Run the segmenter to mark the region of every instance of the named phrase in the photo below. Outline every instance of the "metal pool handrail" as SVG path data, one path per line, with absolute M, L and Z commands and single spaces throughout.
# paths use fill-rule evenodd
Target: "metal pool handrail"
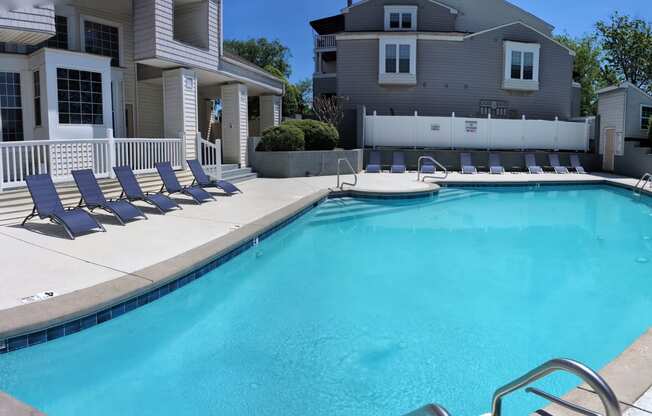
M 446 167 L 444 166 L 439 162 L 433 158 L 429 156 L 421 156 L 418 160 L 418 165 L 417 169 L 418 173 L 418 181 L 424 180 L 425 182 L 425 179 L 446 179 L 448 175 L 448 171 Z M 428 176 L 424 175 L 423 179 L 421 179 L 421 173 L 422 161 L 424 160 L 428 160 L 432 161 L 435 165 L 441 168 L 444 172 L 444 176 L 442 177 L 432 176 Z
M 343 158 L 339 158 L 341 159 L 338 159 L 337 172 L 337 188 L 342 189 L 346 185 L 352 186 L 353 187 L 357 186 L 358 180 L 358 176 L 355 170 L 351 164 L 348 159 Z M 348 166 L 352 173 L 354 177 L 354 183 L 344 182 L 341 183 L 340 179 L 341 171 L 341 162 L 345 162 Z
M 640 195 L 640 190 L 643 190 L 652 179 L 652 174 L 648 173 L 645 173 L 639 180 L 635 186 L 633 190 L 634 195 Z M 641 185 L 642 182 L 642 187 Z
M 621 416 L 621 412 L 618 399 L 616 397 L 614 392 L 602 377 L 590 368 L 576 361 L 565 359 L 553 359 L 534 369 L 522 376 L 497 390 L 494 394 L 492 402 L 492 416 L 501 416 L 501 405 L 503 397 L 557 371 L 564 371 L 575 375 L 591 386 L 594 391 L 599 397 L 606 411 L 606 416 Z M 589 416 L 594 416 L 597 414 L 582 407 L 566 401 L 539 390 L 531 388 L 525 391 L 536 394 L 576 412 Z
M 430 404 L 417 410 L 405 415 L 406 416 L 451 416 L 449 412 L 443 406 L 436 404 Z

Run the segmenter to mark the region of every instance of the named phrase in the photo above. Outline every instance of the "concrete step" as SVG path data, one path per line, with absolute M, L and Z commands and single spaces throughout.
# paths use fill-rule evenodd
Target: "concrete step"
M 222 167 L 222 171 L 225 172 L 226 172 L 239 169 L 241 165 L 237 164 L 223 164 Z
M 249 174 L 245 174 L 237 176 L 228 180 L 233 183 L 239 183 L 258 178 L 258 173 L 247 173 Z
M 0 225 L 15 223 L 25 217 L 32 210 L 33 204 L 29 191 L 25 188 L 0 193 Z M 64 206 L 69 207 L 76 206 L 80 200 L 80 196 L 75 184 L 70 182 L 57 184 L 56 188 Z M 154 173 L 137 176 L 140 185 L 144 192 L 158 192 L 162 184 L 158 175 Z M 119 198 L 121 191 L 118 180 L 112 179 L 103 179 L 98 181 L 105 195 L 108 199 Z M 192 174 L 188 171 L 177 171 L 177 176 L 182 185 L 189 185 L 193 180 Z

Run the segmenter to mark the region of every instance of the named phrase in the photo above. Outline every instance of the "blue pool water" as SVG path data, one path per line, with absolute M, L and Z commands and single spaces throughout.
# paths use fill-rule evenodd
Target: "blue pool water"
M 169 415 L 192 414 L 235 415 L 315 415 L 398 416 L 429 402 L 441 402 L 455 415 L 476 415 L 489 411 L 491 394 L 496 388 L 551 357 L 572 357 L 598 369 L 614 358 L 652 324 L 652 201 L 632 198 L 629 192 L 614 188 L 592 187 L 494 188 L 451 188 L 430 199 L 393 201 L 360 199 L 331 199 L 212 273 L 160 300 L 101 325 L 49 343 L 0 356 L 0 388 L 52 415 Z M 505 403 L 505 414 L 524 414 L 542 404 L 520 392 Z M 558 395 L 574 385 L 573 378 L 556 375 L 542 386 Z

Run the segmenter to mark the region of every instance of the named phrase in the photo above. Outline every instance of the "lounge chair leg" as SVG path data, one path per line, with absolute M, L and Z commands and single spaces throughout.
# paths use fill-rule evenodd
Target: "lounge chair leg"
M 25 218 L 21 224 L 21 226 L 25 226 L 26 222 L 31 219 L 36 215 L 36 208 L 34 205 L 32 212 Z
M 70 239 L 75 241 L 75 236 L 69 228 L 64 222 L 59 220 L 58 218 L 54 216 L 50 216 L 49 218 L 52 222 L 62 226 Z
M 126 225 L 123 219 L 115 212 L 110 209 L 105 207 L 106 208 L 103 208 L 105 211 L 113 215 L 119 222 L 122 226 L 124 226 Z

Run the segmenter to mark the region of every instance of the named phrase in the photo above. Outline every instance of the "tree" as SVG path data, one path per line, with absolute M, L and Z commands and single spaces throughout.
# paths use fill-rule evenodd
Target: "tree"
M 319 120 L 323 122 L 331 124 L 339 130 L 344 117 L 343 101 L 344 101 L 343 97 L 331 96 L 319 96 L 314 101 L 314 110 Z
M 263 68 L 271 67 L 275 68 L 281 73 L 283 78 L 289 78 L 291 74 L 291 68 L 289 60 L 292 56 L 289 49 L 278 40 L 269 41 L 266 37 L 257 39 L 241 40 L 228 40 L 224 41 L 224 46 L 225 50 L 241 57 Z
M 292 117 L 298 113 L 299 107 L 299 92 L 295 86 L 291 84 L 281 71 L 271 65 L 267 65 L 264 69 L 274 75 L 283 80 L 285 93 L 283 97 L 282 104 L 282 115 L 285 117 Z
M 295 84 L 295 88 L 297 89 L 299 102 L 298 103 L 298 107 L 299 113 L 305 116 L 313 114 L 312 107 L 312 79 L 305 79 Z
M 652 92 L 652 28 L 649 22 L 614 13 L 610 22 L 601 21 L 595 24 L 604 54 L 604 58 L 608 72 L 613 72 L 620 81 L 627 81 L 642 89 Z
M 581 38 L 573 38 L 566 34 L 557 37 L 558 41 L 572 50 L 576 53 L 574 61 L 573 80 L 581 84 L 582 89 L 581 104 L 581 115 L 585 116 L 595 114 L 597 109 L 597 89 L 607 86 L 601 69 L 601 56 L 602 52 L 595 35 L 588 35 Z

